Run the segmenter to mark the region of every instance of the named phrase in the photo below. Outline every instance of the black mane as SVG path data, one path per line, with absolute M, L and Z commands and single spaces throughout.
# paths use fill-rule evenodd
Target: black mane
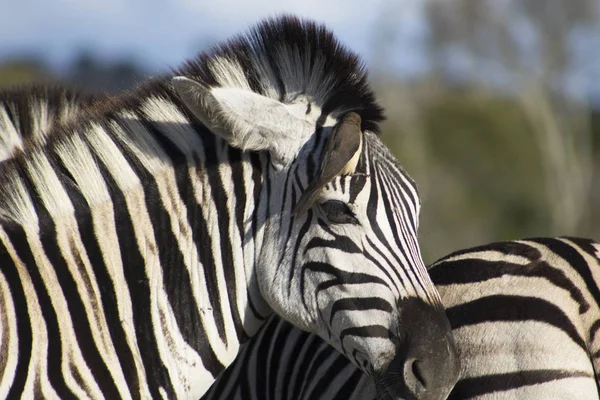
M 283 16 L 262 21 L 247 32 L 215 46 L 168 74 L 141 82 L 137 88 L 112 97 L 105 96 L 96 102 L 68 88 L 54 88 L 34 87 L 30 93 L 34 96 L 51 98 L 55 103 L 57 94 L 84 106 L 77 118 L 55 125 L 47 133 L 43 144 L 33 143 L 6 162 L 0 174 L 0 182 L 2 173 L 15 168 L 27 158 L 27 154 L 38 150 L 50 154 L 57 143 L 68 142 L 69 137 L 89 131 L 92 125 L 101 125 L 125 112 L 142 115 L 144 106 L 150 98 L 161 98 L 174 103 L 185 112 L 184 108 L 171 83 L 173 76 L 184 75 L 209 87 L 236 87 L 249 90 L 285 102 L 294 100 L 294 96 L 306 95 L 320 107 L 323 114 L 338 118 L 350 111 L 356 111 L 362 117 L 362 129 L 379 133 L 378 123 L 383 120 L 383 110 L 376 102 L 374 93 L 368 84 L 366 71 L 358 56 L 341 44 L 324 25 L 290 16 Z M 16 164 L 12 168 L 7 164 Z
M 26 146 L 28 142 L 35 140 L 47 133 L 37 131 L 38 126 L 35 120 L 39 113 L 44 113 L 43 118 L 48 122 L 54 123 L 60 121 L 65 109 L 82 109 L 99 103 L 106 98 L 102 95 L 93 95 L 71 86 L 53 83 L 49 85 L 37 84 L 20 85 L 6 89 L 0 91 L 0 107 L 4 109 L 11 123 L 16 127 Z
M 282 16 L 261 22 L 247 33 L 233 38 L 200 55 L 175 72 L 175 74 L 188 76 L 210 87 L 233 86 L 221 69 L 215 68 L 224 60 L 231 65 L 239 66 L 233 73 L 243 74 L 245 80 L 244 85 L 253 91 L 285 102 L 293 94 L 303 94 L 311 96 L 322 109 L 325 114 L 332 114 L 335 118 L 349 111 L 355 111 L 362 116 L 363 129 L 378 132 L 378 122 L 383 120 L 383 110 L 376 102 L 374 94 L 367 82 L 367 74 L 364 66 L 358 56 L 341 44 L 325 26 L 311 21 L 302 20 L 293 16 Z

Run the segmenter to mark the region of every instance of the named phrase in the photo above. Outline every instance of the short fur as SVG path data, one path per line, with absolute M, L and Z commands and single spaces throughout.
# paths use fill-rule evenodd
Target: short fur
M 420 203 L 415 185 L 374 132 L 382 116 L 356 56 L 340 46 L 323 26 L 289 17 L 266 21 L 248 33 L 202 54 L 175 73 L 197 82 L 229 106 L 244 134 L 260 135 L 261 105 L 280 101 L 291 122 L 257 141 L 258 148 L 244 148 L 243 141 L 229 143 L 235 132 L 219 134 L 194 117 L 197 104 L 182 101 L 168 76 L 147 81 L 131 92 L 83 109 L 77 118 L 50 129 L 44 143 L 33 143 L 5 162 L 0 170 L 0 306 L 5 307 L 2 340 L 8 352 L 0 378 L 0 396 L 38 396 L 198 398 L 237 354 L 240 343 L 251 337 L 272 311 L 306 330 L 319 333 L 363 370 L 376 378 L 402 373 L 410 378 L 405 386 L 391 388 L 396 395 L 422 392 L 418 378 L 408 364 L 410 356 L 428 361 L 420 371 L 440 399 L 457 379 L 458 365 L 448 323 L 421 258 L 416 236 Z M 325 186 L 316 205 L 302 217 L 292 216 L 293 206 L 319 166 L 320 155 L 335 122 L 351 110 L 362 116 L 363 144 L 355 175 L 339 176 Z M 342 204 L 352 223 L 339 223 L 334 217 L 340 208 L 325 210 L 324 203 Z M 427 320 L 410 324 L 408 303 Z M 287 147 L 278 165 L 271 149 Z M 418 346 L 404 339 L 409 336 L 419 338 Z M 427 344 L 438 346 L 429 352 Z
M 537 238 L 517 241 L 498 242 L 457 251 L 435 262 L 430 268 L 431 277 L 439 290 L 453 328 L 462 363 L 461 377 L 448 398 L 452 400 L 518 400 L 527 399 L 596 400 L 600 392 L 600 243 L 580 238 Z M 363 374 L 318 337 L 301 331 L 274 316 L 255 337 L 245 346 L 236 360 L 222 375 L 202 399 L 207 400 L 246 400 L 258 398 L 269 400 L 360 400 L 373 398 L 376 390 Z

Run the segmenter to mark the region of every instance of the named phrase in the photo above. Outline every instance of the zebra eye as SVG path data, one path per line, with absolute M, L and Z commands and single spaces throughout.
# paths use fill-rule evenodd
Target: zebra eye
M 331 223 L 348 224 L 358 224 L 358 220 L 356 218 L 354 214 L 347 204 L 341 201 L 337 200 L 330 200 L 320 204 L 320 208 L 323 213 Z

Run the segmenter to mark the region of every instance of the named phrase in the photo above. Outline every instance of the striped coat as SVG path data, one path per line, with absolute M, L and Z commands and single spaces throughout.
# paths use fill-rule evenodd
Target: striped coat
M 4 162 L 0 169 L 0 298 L 3 309 L 2 348 L 6 355 L 0 374 L 1 396 L 119 398 L 188 398 L 200 396 L 236 355 L 240 344 L 252 336 L 273 311 L 302 328 L 320 335 L 376 380 L 380 391 L 391 399 L 402 395 L 430 399 L 444 398 L 457 378 L 458 366 L 449 327 L 436 292 L 424 268 L 416 239 L 419 199 L 414 184 L 374 133 L 382 115 L 356 56 L 340 46 L 324 27 L 287 17 L 266 22 L 180 68 L 176 76 L 150 80 L 134 92 L 88 106 L 76 118 L 53 125 L 42 140 L 25 147 Z M 390 378 L 403 371 L 403 385 L 389 385 Z M 407 336 L 420 337 L 420 341 L 404 341 Z
M 600 243 L 580 238 L 539 238 L 495 243 L 458 251 L 434 263 L 429 271 L 446 307 L 461 360 L 461 377 L 449 397 L 453 400 L 466 399 L 494 400 L 555 399 L 594 400 L 599 398 L 600 342 Z M 374 398 L 375 389 L 365 375 L 315 335 L 301 331 L 273 316 L 258 335 L 245 346 L 236 360 L 217 381 L 203 400 L 263 399 L 267 400 L 364 399 Z

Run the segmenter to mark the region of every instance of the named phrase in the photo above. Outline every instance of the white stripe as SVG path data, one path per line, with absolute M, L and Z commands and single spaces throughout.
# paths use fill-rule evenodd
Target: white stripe
M 0 161 L 8 159 L 16 149 L 22 149 L 23 145 L 22 138 L 18 130 L 18 128 L 13 125 L 9 116 L 4 107 L 0 107 Z
M 54 121 L 52 117 L 49 113 L 49 105 L 47 100 L 42 98 L 33 98 L 30 104 L 30 111 L 34 141 L 37 143 L 42 143 L 46 133 L 51 126 L 53 125 Z
M 6 358 L 2 361 L 6 364 L 4 370 L 0 372 L 0 398 L 6 398 L 15 376 L 18 359 L 18 344 L 17 329 L 16 325 L 17 321 L 16 316 L 15 304 L 12 298 L 10 288 L 4 274 L 0 274 L 0 283 L 1 309 L 0 309 L 2 325 L 0 342 L 3 346 L 2 351 Z M 27 293 L 27 286 L 32 284 L 30 278 L 18 259 L 14 250 L 9 246 L 8 239 L 5 234 L 4 230 L 0 227 L 0 239 L 6 247 L 9 255 L 14 260 L 25 294 Z M 34 305 L 30 302 L 37 299 L 26 298 L 28 311 L 31 315 L 31 309 Z M 20 323 L 26 323 L 25 320 Z
M 115 224 L 115 218 L 110 196 L 104 180 L 85 143 L 77 136 L 72 136 L 70 146 L 58 145 L 56 151 L 66 168 L 71 174 L 81 193 L 89 204 L 98 204 L 91 208 L 93 226 L 96 239 L 103 256 L 103 260 L 115 291 L 117 306 L 127 343 L 132 352 L 137 374 L 142 392 L 138 394 L 144 398 L 150 397 L 147 387 L 146 375 L 142 364 L 134 328 L 132 323 L 133 319 L 132 305 L 123 270 L 122 260 L 120 256 L 119 245 Z M 124 375 L 116 354 L 112 354 L 106 361 L 121 396 L 125 398 L 130 398 Z M 110 352 L 115 353 L 112 343 L 104 344 L 111 348 Z

